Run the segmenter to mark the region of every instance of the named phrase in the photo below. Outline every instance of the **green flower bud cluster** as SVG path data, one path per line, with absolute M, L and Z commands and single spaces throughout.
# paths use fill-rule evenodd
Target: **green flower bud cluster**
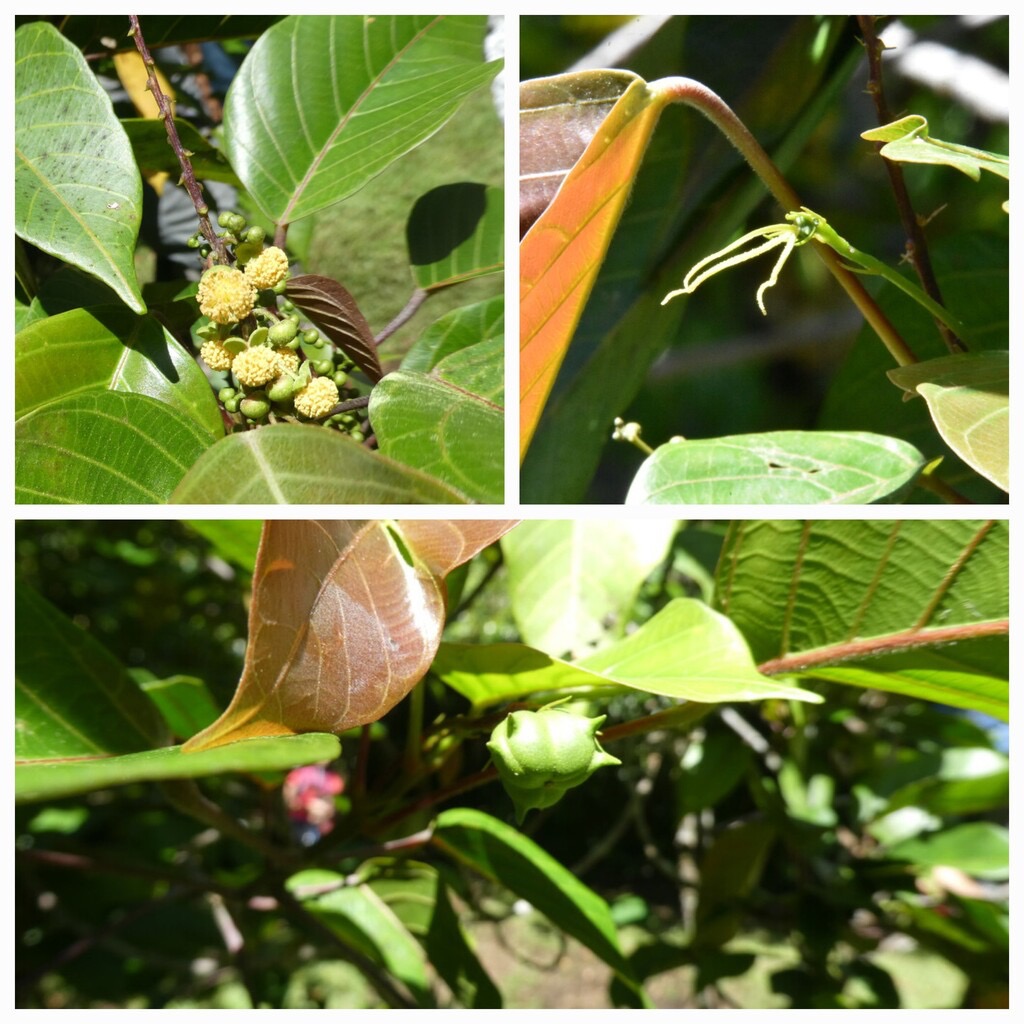
M 597 739 L 597 732 L 607 716 L 587 718 L 552 705 L 535 711 L 517 711 L 509 715 L 494 729 L 487 745 L 501 780 L 515 807 L 517 819 L 520 824 L 529 810 L 549 807 L 557 803 L 568 790 L 584 783 L 599 767 L 622 763 L 603 750 Z

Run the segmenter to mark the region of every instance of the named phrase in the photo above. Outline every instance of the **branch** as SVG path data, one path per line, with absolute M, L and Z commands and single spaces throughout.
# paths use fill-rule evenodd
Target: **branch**
M 230 264 L 231 258 L 223 241 L 214 230 L 208 216 L 209 209 L 202 196 L 202 187 L 197 181 L 189 158 L 190 154 L 184 149 L 177 132 L 170 103 L 163 93 L 155 72 L 155 63 L 146 45 L 137 15 L 130 15 L 131 35 L 142 58 L 148 74 L 147 87 L 152 94 L 163 118 L 169 142 L 178 160 L 182 170 L 181 182 L 191 198 L 199 219 L 200 229 L 216 255 L 217 263 Z
M 944 305 L 939 287 L 932 267 L 922 226 L 913 209 L 900 164 L 883 158 L 907 240 L 907 255 L 916 272 L 927 295 L 940 306 Z M 873 99 L 880 125 L 886 125 L 894 120 L 885 99 L 881 68 L 881 55 L 885 45 L 875 32 L 875 16 L 857 16 L 868 59 L 868 79 L 867 92 Z M 949 350 L 954 353 L 966 351 L 966 346 L 946 324 L 937 319 L 937 325 Z M 880 151 L 884 143 L 875 143 L 876 151 Z
M 759 673 L 769 676 L 799 672 L 856 658 L 862 658 L 898 652 L 919 647 L 950 643 L 990 636 L 1009 635 L 1009 619 L 989 622 L 930 629 L 915 628 L 878 638 L 838 643 L 814 650 L 771 659 L 757 666 Z

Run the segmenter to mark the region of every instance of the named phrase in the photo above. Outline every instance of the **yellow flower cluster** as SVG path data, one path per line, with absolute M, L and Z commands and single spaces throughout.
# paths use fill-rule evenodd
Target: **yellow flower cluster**
M 222 341 L 215 339 L 210 339 L 203 344 L 200 351 L 200 356 L 210 369 L 216 371 L 230 370 L 234 356 L 224 345 Z
M 244 273 L 251 283 L 258 289 L 271 289 L 286 278 L 288 274 L 288 259 L 284 251 L 277 247 L 272 246 L 265 249 L 246 263 Z
M 199 284 L 197 296 L 201 312 L 211 320 L 220 324 L 235 323 L 245 318 L 253 309 L 257 300 L 257 290 L 243 272 L 231 267 L 219 265 L 209 268 L 203 275 Z
M 240 384 L 246 387 L 261 387 L 280 375 L 282 371 L 281 361 L 278 352 L 266 346 L 258 345 L 241 352 L 235 357 L 232 368 Z
M 303 415 L 311 419 L 321 419 L 327 416 L 339 400 L 339 392 L 337 387 L 329 377 L 319 377 L 314 379 L 295 396 L 294 402 L 296 410 Z

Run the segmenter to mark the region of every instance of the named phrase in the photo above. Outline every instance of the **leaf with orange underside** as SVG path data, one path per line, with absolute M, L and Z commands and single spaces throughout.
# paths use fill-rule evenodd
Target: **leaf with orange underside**
M 644 80 L 629 72 L 604 70 L 575 73 L 521 84 L 521 169 L 526 176 L 521 187 L 521 221 L 526 208 L 527 222 L 542 208 L 520 245 L 520 458 L 524 456 L 612 238 L 659 115 L 670 98 L 652 93 Z M 566 137 L 588 141 L 576 161 L 575 145 L 564 149 Z
M 445 621 L 446 599 L 444 577 L 513 527 L 513 521 L 270 521 L 264 527 L 254 573 L 248 644 L 242 677 L 231 704 L 216 722 L 186 742 L 184 752 L 203 750 L 244 739 L 312 732 L 339 732 L 378 720 L 401 700 L 426 673 L 436 653 Z

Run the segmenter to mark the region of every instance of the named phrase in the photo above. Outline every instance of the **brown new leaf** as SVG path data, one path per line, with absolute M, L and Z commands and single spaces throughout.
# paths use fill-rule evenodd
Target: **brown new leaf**
M 317 275 L 305 275 L 291 278 L 287 285 L 286 295 L 329 339 L 340 347 L 366 374 L 372 383 L 379 381 L 383 375 L 373 332 L 352 295 L 339 283 L 333 279 Z
M 338 733 L 379 719 L 405 696 L 426 673 L 436 653 L 445 621 L 445 576 L 516 525 L 513 521 L 273 521 L 265 523 L 254 573 L 248 644 L 242 677 L 231 704 L 218 720 L 187 742 L 184 751 L 197 751 L 244 739 L 314 731 Z

